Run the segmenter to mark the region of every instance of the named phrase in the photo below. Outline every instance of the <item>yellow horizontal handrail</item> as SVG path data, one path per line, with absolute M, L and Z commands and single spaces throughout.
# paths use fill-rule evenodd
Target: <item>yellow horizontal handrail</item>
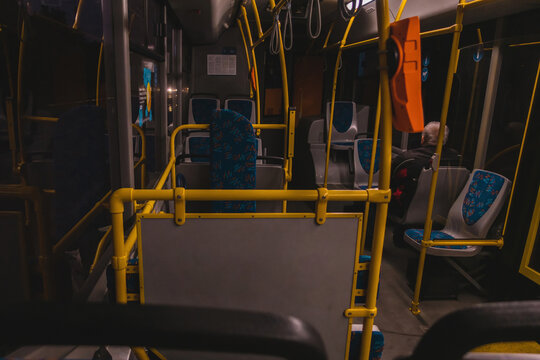
M 474 246 L 497 246 L 502 247 L 504 243 L 503 238 L 499 239 L 464 239 L 442 240 L 433 240 L 422 242 L 423 246 L 429 247 L 440 246 L 453 246 L 457 245 Z
M 57 117 L 52 117 L 38 116 L 26 115 L 22 117 L 27 120 L 39 121 L 55 123 L 60 119 Z
M 251 47 L 251 48 L 255 48 L 260 44 L 269 36 L 270 36 L 273 30 L 273 27 L 272 27 L 267 30 L 255 41 Z

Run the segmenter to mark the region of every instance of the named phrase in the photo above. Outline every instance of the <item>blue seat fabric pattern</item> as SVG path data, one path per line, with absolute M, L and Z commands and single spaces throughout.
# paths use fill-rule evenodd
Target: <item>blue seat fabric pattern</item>
M 473 225 L 487 212 L 497 197 L 504 183 L 504 179 L 496 174 L 495 174 L 480 170 L 475 172 L 462 206 L 462 216 L 467 225 Z
M 252 105 L 253 105 L 251 101 L 243 100 L 228 100 L 227 104 L 227 108 L 240 114 L 246 118 L 246 119 L 251 120 L 252 110 Z
M 340 103 L 336 101 L 334 108 L 333 126 L 338 132 L 343 133 L 347 131 L 351 127 L 353 116 L 353 104 L 348 102 Z
M 358 140 L 358 153 L 359 161 L 362 167 L 367 174 L 370 170 L 370 165 L 373 142 L 373 139 L 368 139 L 364 140 Z M 374 174 L 379 170 L 379 168 L 380 144 L 378 140 L 377 145 L 374 166 Z
M 211 150 L 210 159 L 210 181 L 212 189 L 255 189 L 256 183 L 256 173 L 257 141 L 251 123 L 242 115 L 230 110 L 215 111 L 215 117 L 211 124 L 210 146 Z M 256 206 L 254 201 L 214 201 L 214 212 L 255 212 Z
M 191 162 L 208 162 L 210 154 L 210 137 L 191 137 L 187 140 L 189 140 L 189 151 L 191 155 Z M 193 156 L 195 155 L 203 156 L 201 157 Z
M 405 231 L 406 235 L 415 241 L 420 244 L 423 238 L 424 230 L 422 229 L 409 229 Z M 431 233 L 430 240 L 449 240 L 454 238 L 450 235 L 441 231 L 437 231 L 433 230 Z M 453 245 L 451 246 L 434 246 L 437 248 L 462 249 L 468 248 L 463 245 Z
M 214 115 L 214 114 L 217 109 L 217 100 L 213 99 L 201 98 L 193 98 L 191 101 L 193 116 L 194 120 L 196 124 L 210 124 Z

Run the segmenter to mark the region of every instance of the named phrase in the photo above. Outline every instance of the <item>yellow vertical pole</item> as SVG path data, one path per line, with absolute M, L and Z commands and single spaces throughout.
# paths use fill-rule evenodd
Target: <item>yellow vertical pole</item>
M 456 26 L 454 31 L 446 82 L 440 121 L 440 125 L 437 144 L 435 154 L 435 160 L 433 166 L 433 172 L 428 200 L 428 205 L 424 227 L 424 234 L 423 236 L 414 294 L 411 304 L 410 311 L 416 315 L 420 313 L 419 307 L 419 298 L 427 248 L 424 243 L 430 239 L 432 224 L 432 214 L 436 187 L 437 183 L 439 166 L 443 143 L 453 80 L 454 75 L 457 68 L 458 56 L 458 48 L 462 26 L 465 0 L 460 0 L 456 12 Z
M 378 99 L 377 104 L 373 138 L 373 143 L 371 155 L 370 160 L 370 170 L 368 176 L 368 188 L 372 188 L 373 180 L 374 166 L 372 166 L 375 162 L 377 145 L 378 143 L 378 137 L 380 121 L 381 109 L 381 87 L 379 84 Z M 361 241 L 360 252 L 363 256 L 365 246 L 367 229 L 369 216 L 370 203 L 368 200 L 365 204 L 364 215 L 364 220 L 362 226 L 362 232 Z M 394 21 L 399 21 L 403 12 L 405 6 L 408 0 L 402 0 L 397 14 Z
M 257 25 L 258 35 L 259 39 L 263 35 L 262 28 L 258 11 L 256 0 L 252 0 L 252 6 L 256 23 Z
M 101 72 L 101 66 L 103 54 L 103 48 L 104 44 L 102 38 L 100 45 L 100 47 L 98 59 L 98 63 L 96 81 L 96 100 L 95 102 L 96 106 L 99 106 L 99 92 Z
M 376 147 L 378 140 L 379 129 L 380 125 L 381 111 L 381 86 L 379 86 L 377 106 L 376 111 L 376 115 L 374 127 L 373 142 L 373 146 L 370 160 L 370 164 L 374 164 L 376 155 Z M 369 214 L 370 202 L 366 201 L 365 205 L 364 214 L 364 220 L 362 223 L 362 230 L 360 248 L 360 254 L 363 255 L 364 254 Z M 368 188 L 372 188 L 373 178 L 373 174 L 374 170 L 372 165 L 370 168 L 368 179 Z
M 241 9 L 243 17 L 250 48 L 251 48 L 251 52 L 255 82 L 256 106 L 257 120 L 257 124 L 260 124 L 261 120 L 260 99 L 260 94 L 258 72 L 255 51 L 255 49 L 253 46 L 253 39 L 251 33 L 247 16 L 246 8 L 242 5 Z M 254 11 L 256 14 L 256 18 L 258 18 L 256 10 L 254 6 Z M 259 132 L 256 133 L 259 135 Z
M 349 21 L 343 37 L 340 43 L 335 65 L 333 81 L 332 89 L 332 93 L 330 115 L 330 119 L 328 129 L 328 133 L 326 155 L 324 183 L 323 188 L 327 188 L 328 172 L 329 160 L 330 154 L 331 138 L 333 123 L 336 90 L 338 73 L 339 71 L 339 66 L 344 45 L 345 45 L 349 32 L 354 21 L 355 17 L 353 16 Z
M 78 29 L 79 20 L 80 16 L 81 9 L 84 3 L 84 0 L 79 0 L 75 16 L 74 22 L 72 28 L 74 29 Z
M 117 192 L 123 190 L 118 190 L 111 196 L 110 205 L 110 209 L 112 220 L 112 227 L 114 252 L 111 263 L 115 273 L 116 302 L 122 304 L 127 303 L 126 268 L 127 268 L 127 257 L 125 253 L 124 238 L 123 217 L 124 207 L 123 202 L 117 194 Z
M 379 60 L 380 76 L 381 98 L 381 129 L 382 135 L 381 158 L 381 163 L 379 179 L 379 188 L 382 190 L 389 190 L 390 180 L 392 129 L 392 114 L 387 63 L 387 41 L 389 37 L 389 15 L 388 0 L 377 0 L 377 20 L 379 36 Z M 387 215 L 388 203 L 380 203 L 377 207 L 375 222 L 374 236 L 371 255 L 372 257 L 369 270 L 368 283 L 365 306 L 369 309 L 375 309 L 380 273 Z M 365 317 L 363 323 L 363 329 L 361 341 L 361 349 L 360 360 L 368 360 L 370 351 L 372 332 L 374 317 Z
M 241 19 L 237 19 L 237 24 L 240 31 L 245 51 L 248 69 L 250 72 L 251 70 L 251 66 L 250 55 L 247 44 L 242 24 L 240 20 Z M 254 98 L 253 97 L 253 87 L 251 81 L 249 81 L 250 93 L 250 99 Z

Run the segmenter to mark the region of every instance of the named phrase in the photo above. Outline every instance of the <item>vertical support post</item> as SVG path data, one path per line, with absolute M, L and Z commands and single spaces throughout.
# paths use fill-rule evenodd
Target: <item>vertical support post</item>
M 420 255 L 414 294 L 409 310 L 416 315 L 420 314 L 419 305 L 419 299 L 427 248 L 424 243 L 430 239 L 432 223 L 432 215 L 435 193 L 438 177 L 439 164 L 441 156 L 450 99 L 454 75 L 457 68 L 458 58 L 458 49 L 463 20 L 465 0 L 460 0 L 456 10 L 456 22 L 451 49 L 442 107 L 439 128 L 438 139 L 435 154 L 435 162 L 432 166 L 434 171 L 433 172 L 428 200 L 428 205 L 424 227 L 424 231 Z
M 247 44 L 245 35 L 242 24 L 240 20 L 241 19 L 237 19 L 237 24 L 240 31 L 244 47 L 247 62 L 248 70 L 251 71 L 251 66 L 250 55 Z M 253 97 L 253 86 L 251 81 L 249 81 L 250 87 L 250 99 L 254 98 Z
M 392 136 L 392 114 L 388 72 L 387 59 L 387 41 L 389 37 L 389 15 L 388 0 L 377 0 L 377 20 L 379 36 L 379 60 L 380 76 L 381 98 L 381 129 L 382 135 L 381 158 L 381 166 L 379 180 L 379 189 L 388 191 L 390 183 L 391 150 Z M 377 207 L 375 222 L 374 236 L 371 255 L 372 257 L 369 270 L 368 285 L 366 293 L 366 301 L 365 306 L 370 309 L 376 308 L 376 300 L 379 281 L 388 206 L 388 203 L 380 203 Z M 361 341 L 361 349 L 360 360 L 368 360 L 371 346 L 372 329 L 374 321 L 374 317 L 365 317 L 363 323 L 363 329 Z
M 174 67 L 174 75 L 176 82 L 175 86 L 176 88 L 176 92 L 174 112 L 174 129 L 182 124 L 183 102 L 183 94 L 182 90 L 183 86 L 183 77 L 182 73 L 183 61 L 183 34 L 182 29 L 173 29 L 173 57 L 174 65 L 170 64 Z
M 490 133 L 495 106 L 502 61 L 502 56 L 500 38 L 502 34 L 503 20 L 502 18 L 497 20 L 495 35 L 496 42 L 493 47 L 491 54 L 490 67 L 486 87 L 486 91 L 481 121 L 477 148 L 474 163 L 474 168 L 483 168 L 485 163 L 486 154 L 488 149 Z
M 163 25 L 164 33 L 162 38 L 164 58 L 163 62 L 158 64 L 159 72 L 159 102 L 155 103 L 159 105 L 159 110 L 158 114 L 160 115 L 156 124 L 156 140 L 157 168 L 164 168 L 167 164 L 168 156 L 167 156 L 169 147 L 168 144 L 168 83 L 169 59 L 167 45 L 167 34 L 166 30 L 167 24 L 167 5 L 162 5 L 163 17 Z
M 260 97 L 260 93 L 258 73 L 256 58 L 255 49 L 253 46 L 253 40 L 251 32 L 249 25 L 249 21 L 248 21 L 246 8 L 242 5 L 241 9 L 244 22 L 251 52 L 252 61 L 255 80 L 256 108 L 257 120 L 257 124 L 261 123 Z M 253 4 L 254 11 L 258 20 L 258 13 L 256 9 L 256 3 Z
M 112 220 L 113 243 L 114 253 L 111 262 L 112 267 L 115 273 L 116 302 L 122 304 L 127 303 L 127 288 L 126 279 L 127 257 L 125 253 L 123 218 L 124 206 L 123 201 L 116 191 L 111 197 L 110 202 L 110 209 Z
M 353 16 L 349 21 L 343 37 L 340 43 L 335 65 L 333 81 L 332 89 L 332 93 L 330 115 L 330 119 L 328 129 L 328 133 L 326 153 L 325 171 L 323 188 L 327 188 L 328 172 L 330 152 L 331 142 L 331 137 L 333 125 L 334 112 L 336 91 L 337 81 L 341 56 L 344 47 L 351 27 L 354 21 L 355 17 Z
M 111 182 L 112 188 L 126 187 L 130 188 L 134 187 L 133 154 L 133 143 L 131 121 L 132 117 L 131 108 L 131 92 L 130 67 L 128 9 L 128 0 L 102 0 L 103 24 L 103 37 L 108 93 L 116 97 L 107 99 L 107 118 L 109 134 L 109 145 L 111 157 Z M 132 209 L 128 209 L 127 213 L 131 215 Z

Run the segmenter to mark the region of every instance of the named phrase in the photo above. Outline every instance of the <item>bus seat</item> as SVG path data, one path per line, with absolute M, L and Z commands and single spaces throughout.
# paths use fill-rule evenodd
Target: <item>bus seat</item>
M 376 325 L 373 325 L 372 333 L 371 346 L 369 357 L 370 360 L 378 360 L 382 359 L 382 354 L 384 346 L 384 338 L 383 334 Z M 348 360 L 354 360 L 359 359 L 360 355 L 361 340 L 363 327 L 363 324 L 353 324 L 352 328 L 350 346 Z
M 256 189 L 256 174 L 257 140 L 251 123 L 242 115 L 231 110 L 221 110 L 216 112 L 216 115 L 212 121 L 210 129 L 211 133 L 210 140 L 210 173 L 211 189 Z M 215 201 L 214 206 L 214 212 L 255 212 L 255 201 Z
M 220 108 L 220 101 L 217 97 L 203 96 L 195 96 L 190 97 L 189 104 L 188 124 L 207 124 L 211 123 L 213 117 L 213 113 Z
M 312 122 L 308 133 L 308 142 L 310 145 L 319 144 L 324 144 L 324 121 L 323 119 L 319 119 Z
M 256 115 L 255 107 L 255 103 L 253 100 L 242 98 L 236 99 L 226 99 L 224 107 L 226 109 L 232 110 L 239 113 L 245 117 L 253 124 L 257 122 Z
M 369 106 L 362 106 L 358 109 L 355 102 L 349 101 L 335 101 L 334 114 L 332 130 L 332 148 L 338 150 L 346 150 L 352 148 L 355 139 L 360 136 L 365 137 L 367 130 L 367 126 L 369 114 Z M 326 123 L 327 129 L 329 128 L 331 103 L 328 101 L 326 112 Z
M 439 167 L 438 178 L 432 216 L 433 219 L 444 218 L 448 215 L 449 210 L 466 183 L 470 173 L 469 170 L 463 167 Z M 418 180 L 416 190 L 406 211 L 403 217 L 392 219 L 398 223 L 404 225 L 420 224 L 424 223 L 427 210 L 429 194 L 433 169 L 422 169 Z
M 445 227 L 440 231 L 432 231 L 431 239 L 484 239 L 503 206 L 511 183 L 507 178 L 495 173 L 479 169 L 475 169 L 470 176 L 467 183 L 450 209 Z M 455 245 L 451 246 L 427 247 L 427 254 L 438 256 L 463 257 L 474 256 L 481 250 L 481 246 L 474 246 Z M 407 229 L 404 238 L 407 243 L 420 251 L 424 229 Z
M 373 139 L 358 139 L 354 141 L 354 189 L 366 189 L 368 184 L 371 156 L 373 143 Z M 372 187 L 378 187 L 380 147 L 380 140 L 377 140 L 377 147 L 375 159 Z

